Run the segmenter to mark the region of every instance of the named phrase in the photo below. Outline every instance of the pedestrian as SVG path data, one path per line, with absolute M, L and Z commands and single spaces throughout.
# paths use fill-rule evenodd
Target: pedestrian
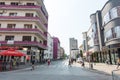
M 85 67 L 85 65 L 83 61 L 81 66 L 84 67 Z
M 34 69 L 35 59 L 32 59 L 31 64 L 32 62 L 32 69 L 30 70 L 34 70 L 35 68 Z
M 71 66 L 71 59 L 69 59 L 69 61 L 68 65 Z
M 48 62 L 48 67 L 50 64 L 50 59 L 48 59 L 47 64 Z
M 107 64 L 109 64 L 109 60 L 108 59 L 104 62 Z
M 117 65 L 116 69 L 118 69 L 120 65 L 120 59 L 117 60 Z

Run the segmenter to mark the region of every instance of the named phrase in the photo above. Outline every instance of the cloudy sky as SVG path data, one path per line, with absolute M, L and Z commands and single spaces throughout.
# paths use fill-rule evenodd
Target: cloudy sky
M 108 0 L 44 0 L 45 5 L 49 15 L 48 31 L 51 35 L 52 36 L 58 37 L 61 43 L 61 45 L 65 50 L 66 54 L 69 54 L 69 38 L 73 38 L 73 37 L 78 40 L 78 45 L 79 47 L 81 43 L 82 45 L 82 32 L 84 32 L 88 30 L 90 26 L 90 15 L 94 13 L 98 10 L 101 10 L 104 5 Z

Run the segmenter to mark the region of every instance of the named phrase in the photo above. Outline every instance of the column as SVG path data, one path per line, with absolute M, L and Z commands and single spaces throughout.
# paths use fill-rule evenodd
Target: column
M 115 50 L 113 48 L 113 52 L 114 60 L 114 64 L 116 64 L 115 55 Z
M 41 50 L 40 48 L 39 55 L 39 63 L 41 63 Z
M 110 49 L 108 50 L 109 60 L 110 64 L 112 64 L 111 55 Z
M 117 49 L 118 54 L 118 58 L 120 58 L 120 48 Z

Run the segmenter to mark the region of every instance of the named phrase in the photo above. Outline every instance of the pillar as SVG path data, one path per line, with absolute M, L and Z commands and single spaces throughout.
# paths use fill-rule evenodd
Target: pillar
M 119 60 L 120 58 L 120 48 L 117 49 L 118 55 Z
M 112 64 L 111 54 L 110 50 L 108 50 L 109 60 L 110 64 Z

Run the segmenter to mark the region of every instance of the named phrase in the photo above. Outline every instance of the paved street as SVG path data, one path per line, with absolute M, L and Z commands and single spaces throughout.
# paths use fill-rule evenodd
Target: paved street
M 68 66 L 68 61 L 66 60 L 64 61 L 53 61 L 51 65 L 49 66 L 47 66 L 47 64 L 42 65 L 35 67 L 37 68 L 33 71 L 30 70 L 30 68 L 23 69 L 14 71 L 6 72 L 1 72 L 0 75 L 0 80 L 111 80 L 111 76 L 110 76 L 106 74 L 99 73 L 91 71 L 88 70 L 80 67 L 72 66 L 73 67 Z

